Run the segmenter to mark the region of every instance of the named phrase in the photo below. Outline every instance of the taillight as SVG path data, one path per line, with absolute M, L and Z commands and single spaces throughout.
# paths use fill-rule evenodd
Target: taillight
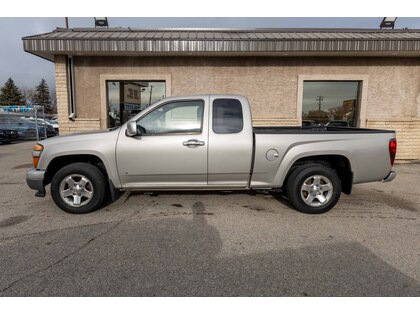
M 394 163 L 395 158 L 397 149 L 397 140 L 394 138 L 389 141 L 389 150 L 391 165 L 395 164 Z
M 32 152 L 33 162 L 34 168 L 37 168 L 40 157 L 41 154 L 43 150 L 43 146 L 39 144 L 36 144 Z

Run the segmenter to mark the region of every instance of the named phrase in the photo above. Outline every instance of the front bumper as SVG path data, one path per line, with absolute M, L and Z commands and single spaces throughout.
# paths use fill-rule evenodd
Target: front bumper
M 31 189 L 37 190 L 36 196 L 44 197 L 45 195 L 44 179 L 45 175 L 45 171 L 32 168 L 27 171 L 26 176 L 26 181 L 28 185 Z
M 3 132 L 4 133 L 0 134 L 0 141 L 5 141 L 3 142 L 9 141 L 16 140 L 18 139 L 18 135 L 17 131 L 11 130 L 3 130 Z
M 395 171 L 390 171 L 390 173 L 381 181 L 385 182 L 389 182 L 393 180 L 393 178 L 394 180 L 397 174 Z

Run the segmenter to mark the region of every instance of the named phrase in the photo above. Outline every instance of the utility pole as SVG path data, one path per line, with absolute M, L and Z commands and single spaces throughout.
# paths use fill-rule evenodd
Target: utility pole
M 66 29 L 69 29 L 68 17 L 65 17 L 65 21 Z
M 151 105 L 152 95 L 153 85 L 150 85 L 150 90 L 149 103 L 149 107 Z
M 323 96 L 317 96 L 316 101 L 318 102 L 318 106 L 319 116 L 321 113 L 321 107 L 323 99 Z

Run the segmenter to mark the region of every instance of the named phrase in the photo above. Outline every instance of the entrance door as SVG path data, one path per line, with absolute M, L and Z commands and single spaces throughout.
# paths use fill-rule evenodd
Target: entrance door
M 165 81 L 107 81 L 107 92 L 108 114 L 108 127 L 110 128 L 122 125 L 140 112 L 157 101 L 164 98 L 166 94 L 166 85 Z
M 181 188 L 203 186 L 207 186 L 208 115 L 205 110 L 208 99 L 187 99 L 165 103 L 141 118 L 137 122 L 137 128 L 142 134 L 135 137 L 127 137 L 122 130 L 117 143 L 117 165 L 123 187 L 132 188 L 151 187 L 155 186 L 171 188 Z

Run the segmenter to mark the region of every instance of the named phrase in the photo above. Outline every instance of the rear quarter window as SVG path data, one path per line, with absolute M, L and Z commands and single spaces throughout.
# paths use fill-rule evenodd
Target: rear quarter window
M 239 100 L 235 99 L 215 99 L 213 102 L 213 123 L 212 121 L 213 131 L 216 133 L 223 134 L 238 133 L 242 131 L 243 127 L 243 116 L 242 105 Z

